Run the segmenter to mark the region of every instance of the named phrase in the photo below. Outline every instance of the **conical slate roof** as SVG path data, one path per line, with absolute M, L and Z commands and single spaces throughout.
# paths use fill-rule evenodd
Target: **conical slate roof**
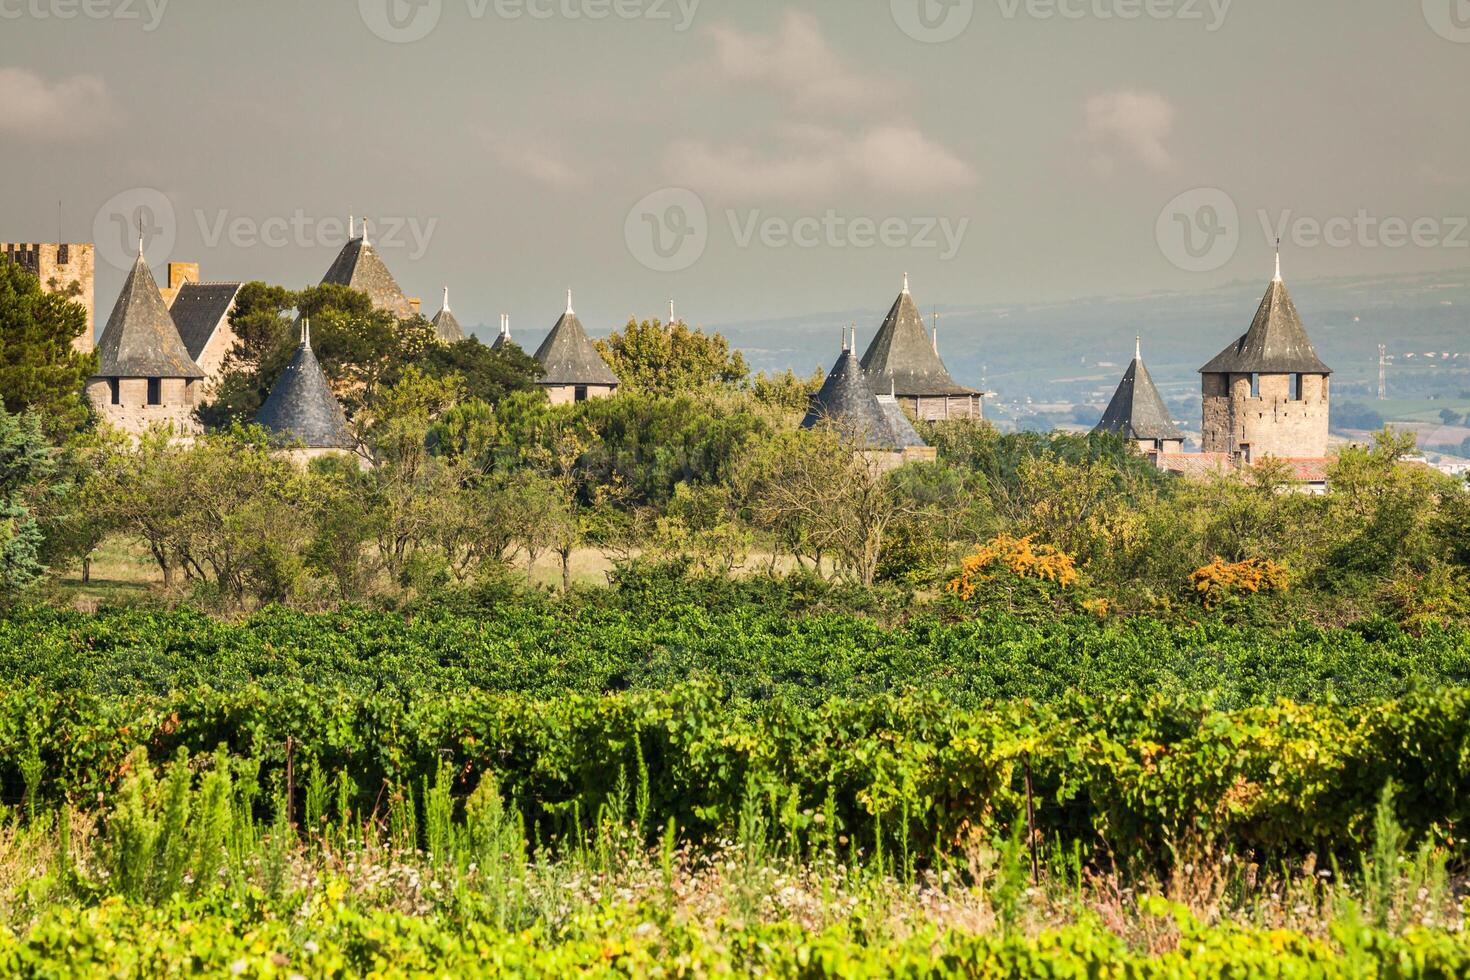
M 509 318 L 506 314 L 502 314 L 500 331 L 495 340 L 491 346 L 492 351 L 499 351 L 508 345 L 512 345 L 516 343 L 512 338 L 510 333 Z
M 388 311 L 401 319 L 410 319 L 417 314 L 374 247 L 362 236 L 348 241 L 322 280 L 322 285 L 333 284 L 345 286 L 367 293 L 375 309 Z
M 883 411 L 891 432 L 901 449 L 927 446 L 893 395 L 878 395 L 877 400 Z
M 432 325 L 439 340 L 449 344 L 457 343 L 465 339 L 466 334 L 450 309 L 448 301 L 448 290 L 446 286 L 444 293 L 442 308 L 432 321 Z
M 926 335 L 921 315 L 909 291 L 906 276 L 904 287 L 860 362 L 874 391 L 893 391 L 904 397 L 959 395 L 975 394 L 972 390 L 959 385 L 953 379 L 937 353 L 934 341 Z
M 1117 432 L 1132 440 L 1182 440 L 1185 436 L 1174 422 L 1155 385 L 1140 353 L 1136 351 L 1135 357 L 1129 365 L 1114 395 L 1094 431 L 1099 432 Z
M 99 366 L 96 376 L 114 378 L 172 378 L 199 379 L 204 377 L 204 372 L 191 357 L 140 250 L 139 256 L 124 285 L 97 346 Z
M 287 440 L 304 444 L 305 448 L 353 450 L 355 442 L 350 433 L 345 415 L 330 386 L 310 345 L 308 327 L 303 332 L 303 341 L 256 416 L 258 423 Z
M 541 364 L 544 373 L 539 383 L 553 386 L 580 385 L 617 386 L 619 380 L 588 336 L 572 308 L 569 292 L 567 309 L 535 352 L 534 357 Z
M 845 349 L 817 394 L 812 397 L 809 410 L 801 423 L 801 428 L 810 429 L 825 422 L 837 428 L 841 435 L 865 448 L 893 451 L 901 450 L 907 445 L 924 445 L 904 419 L 908 434 L 899 433 L 885 409 L 873 392 L 858 360 L 851 349 Z M 908 441 L 909 434 L 918 442 Z
M 1203 367 L 1199 372 L 1206 374 L 1240 373 L 1293 374 L 1332 374 L 1331 370 L 1318 356 L 1307 334 L 1297 311 L 1280 275 L 1278 256 L 1277 275 L 1268 288 L 1249 330 Z

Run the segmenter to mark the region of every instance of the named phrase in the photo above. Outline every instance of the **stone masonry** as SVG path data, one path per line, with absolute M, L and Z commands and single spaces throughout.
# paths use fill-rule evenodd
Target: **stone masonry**
M 85 332 L 75 340 L 74 347 L 84 353 L 92 352 L 95 345 L 95 249 L 92 243 L 0 243 L 0 253 L 38 278 L 43 289 L 69 295 L 74 286 L 80 289 L 72 298 L 86 309 L 87 319 Z

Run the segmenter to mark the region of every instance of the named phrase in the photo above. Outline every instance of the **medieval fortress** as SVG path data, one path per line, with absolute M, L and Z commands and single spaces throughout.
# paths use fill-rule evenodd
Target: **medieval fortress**
M 1268 457 L 1287 461 L 1301 482 L 1318 489 L 1326 480 L 1331 370 L 1317 355 L 1281 276 L 1279 254 L 1276 272 L 1247 331 L 1201 368 L 1202 443 L 1200 453 L 1183 452 L 1184 434 L 1171 417 L 1143 361 L 1140 343 L 1095 431 L 1119 432 L 1164 469 L 1188 476 L 1250 465 Z M 165 287 L 159 286 L 143 257 L 141 241 L 138 256 L 96 344 L 99 365 L 86 393 L 101 418 L 133 435 L 161 423 L 187 435 L 198 429 L 193 410 L 210 396 L 236 338 L 229 322 L 242 282 L 201 282 L 198 264 L 169 263 Z M 862 357 L 857 356 L 855 336 L 844 331 L 841 353 L 801 425 L 837 424 L 845 436 L 890 465 L 935 458 L 911 422 L 982 418 L 985 393 L 956 383 L 940 357 L 937 330 L 928 335 L 905 276 L 901 292 Z M 304 457 L 356 448 L 344 414 L 311 348 L 308 324 L 303 324 L 297 353 L 256 417 Z M 569 290 L 566 308 L 534 355 L 542 369 L 541 385 L 554 405 L 611 396 L 620 383 L 577 317 Z M 70 296 L 87 310 L 88 331 L 75 342 L 84 352 L 93 349 L 95 251 L 92 244 L 8 244 L 0 244 L 0 253 L 39 278 L 43 288 Z M 420 301 L 407 297 L 370 241 L 350 222 L 349 239 L 320 281 L 365 292 L 375 308 L 405 319 L 420 316 Z M 450 308 L 447 288 L 431 326 L 442 343 L 456 343 L 466 336 Z M 494 349 L 513 342 L 504 316 Z

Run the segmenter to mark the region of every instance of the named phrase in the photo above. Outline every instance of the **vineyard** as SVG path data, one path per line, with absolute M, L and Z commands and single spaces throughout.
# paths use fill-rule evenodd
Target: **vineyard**
M 303 684 L 351 694 L 516 693 L 538 698 L 626 691 L 664 691 L 691 680 L 710 680 L 734 700 L 784 699 L 809 704 L 918 691 L 933 693 L 964 707 L 1017 699 L 1051 702 L 1070 694 L 1185 697 L 1222 710 L 1284 699 L 1305 703 L 1369 704 L 1415 691 L 1470 682 L 1470 629 L 1436 625 L 1412 634 L 1387 621 L 1370 621 L 1348 628 L 1241 628 L 1220 622 L 1177 623 L 1137 617 L 1104 624 L 1087 615 L 1027 620 L 999 613 L 955 621 L 930 613 L 889 626 L 847 611 L 804 612 L 749 602 L 720 607 L 684 602 L 635 601 L 627 604 L 574 607 L 513 601 L 462 612 L 435 609 L 413 616 L 362 610 L 315 614 L 272 608 L 235 623 L 192 612 L 116 611 L 92 615 L 42 610 L 0 620 L 0 674 L 49 688 L 115 697 L 193 690 L 287 689 Z
M 1462 880 L 1470 805 L 1470 633 L 1450 625 L 1413 634 L 1373 621 L 1350 629 L 1245 629 L 1213 616 L 1202 623 L 944 614 L 942 607 L 896 616 L 750 602 L 660 602 L 613 592 L 575 603 L 520 598 L 485 606 L 317 613 L 270 609 L 231 622 L 188 611 L 16 612 L 0 626 L 0 798 L 10 810 L 0 841 L 0 972 L 52 976 L 72 964 L 113 965 L 121 976 L 196 971 L 255 976 L 509 972 L 530 975 L 702 975 L 725 971 L 802 976 L 1029 976 L 1043 964 L 1074 975 L 1457 976 L 1470 969 Z

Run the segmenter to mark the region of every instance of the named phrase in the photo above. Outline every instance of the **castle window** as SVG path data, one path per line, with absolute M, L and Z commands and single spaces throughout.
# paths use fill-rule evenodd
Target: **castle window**
M 58 247 L 57 260 L 58 264 L 63 265 L 69 264 L 69 244 L 60 244 Z
M 1293 401 L 1300 401 L 1304 400 L 1303 387 L 1303 375 L 1298 373 L 1292 376 L 1292 392 L 1291 397 Z
M 575 386 L 574 393 L 574 400 L 579 403 L 588 400 L 588 387 L 584 385 Z
M 108 378 L 110 405 L 116 405 L 120 404 L 120 382 L 118 378 Z
M 157 406 L 162 404 L 161 389 L 161 379 L 157 378 L 149 378 L 147 381 L 147 404 L 151 406 Z
M 1260 398 L 1260 378 L 1259 374 L 1253 373 L 1250 379 L 1250 398 Z

